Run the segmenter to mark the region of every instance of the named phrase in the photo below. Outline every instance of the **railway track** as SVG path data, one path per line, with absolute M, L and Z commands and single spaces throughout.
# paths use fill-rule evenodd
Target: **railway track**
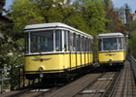
M 123 69 L 120 74 L 112 87 L 109 89 L 111 91 L 107 91 L 104 96 L 105 97 L 136 97 L 136 86 L 134 82 L 134 77 L 132 71 L 131 66 L 129 62 L 126 62 L 124 67 L 124 71 Z
M 53 87 L 48 87 L 50 88 L 45 87 L 41 87 L 39 88 L 33 87 L 32 89 L 32 87 L 25 89 L 14 91 L 8 93 L 4 93 L 1 95 L 0 96 L 1 97 L 39 97 L 37 96 L 42 97 L 43 94 L 47 96 L 48 95 L 52 93 L 58 89 L 62 87 L 61 86 L 57 87 L 59 86 L 55 86 Z
M 75 97 L 101 97 L 103 94 L 104 93 L 107 91 L 108 87 L 112 82 L 115 77 L 115 75 L 118 73 L 114 72 L 108 72 L 104 74 L 102 74 L 104 75 L 97 79 L 97 81 L 95 83 L 90 85 L 83 90 L 79 92 L 79 93 L 74 96 Z
M 69 94 L 74 95 L 76 93 L 77 93 L 91 83 L 94 83 L 96 81 L 98 77 L 102 76 L 104 74 L 98 73 L 94 73 L 92 74 L 88 74 L 84 76 L 79 79 L 75 80 L 75 81 L 61 87 L 55 87 L 47 89 L 35 89 L 31 90 L 33 89 L 28 89 L 17 91 L 15 91 L 8 93 L 0 95 L 0 97 L 46 97 L 44 96 L 49 97 L 55 97 L 53 96 L 57 97 L 61 97 L 61 96 L 63 97 L 63 94 L 70 92 L 72 92 Z M 75 88 L 78 88 L 76 91 Z M 59 93 L 60 91 L 60 95 Z M 74 86 L 76 87 L 73 87 Z
M 83 77 L 80 79 L 64 87 L 60 89 L 48 96 L 46 97 L 72 97 L 78 93 L 89 85 L 94 83 L 96 80 L 102 76 L 104 75 L 100 73 L 96 73 L 98 74 L 88 74 Z
M 8 94 L 0 95 L 0 97 L 136 97 L 136 91 L 133 74 L 132 73 L 131 67 L 129 63 L 130 62 L 126 62 L 124 68 L 119 72 L 112 72 L 94 73 L 88 74 L 82 77 L 81 78 L 74 81 L 61 87 L 55 87 L 47 89 L 39 89 L 29 90 L 29 89 L 18 91 L 12 92 Z
M 102 95 L 106 90 L 106 89 L 110 82 L 111 83 L 114 76 L 115 76 L 116 72 L 109 72 L 105 73 L 96 73 L 88 74 L 73 82 L 67 85 L 60 88 L 61 87 L 56 87 L 48 89 L 33 89 L 35 90 L 27 89 L 19 91 L 12 92 L 8 94 L 1 95 L 1 97 L 46 97 L 44 96 L 49 97 L 80 97 L 84 96 L 85 97 L 88 95 L 89 95 L 89 97 L 95 96 L 93 95 L 100 97 L 97 95 Z M 90 96 L 91 95 L 93 96 Z

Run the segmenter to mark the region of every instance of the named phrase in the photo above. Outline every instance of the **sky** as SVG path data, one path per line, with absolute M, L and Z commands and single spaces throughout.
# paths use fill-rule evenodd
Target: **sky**
M 127 3 L 131 9 L 133 13 L 134 11 L 135 13 L 136 7 L 136 0 L 112 0 L 114 5 L 114 7 L 118 7 L 119 8 L 125 4 Z
M 136 9 L 136 0 L 112 0 L 114 5 L 114 7 L 118 7 L 119 8 L 125 4 L 127 3 L 130 7 L 132 10 L 133 13 Z M 10 4 L 11 6 L 14 0 L 6 0 L 6 4 L 5 8 L 8 9 L 10 9 Z
M 14 0 L 6 0 L 6 4 L 5 7 L 7 10 L 11 8 L 10 7 L 12 4 Z

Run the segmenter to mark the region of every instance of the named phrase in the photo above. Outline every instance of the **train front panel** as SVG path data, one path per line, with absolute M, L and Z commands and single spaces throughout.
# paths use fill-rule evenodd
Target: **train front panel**
M 99 58 L 99 63 L 103 64 L 106 63 L 123 63 L 125 60 L 125 55 L 126 57 L 125 51 L 117 51 L 115 52 L 99 52 L 99 56 L 98 54 Z

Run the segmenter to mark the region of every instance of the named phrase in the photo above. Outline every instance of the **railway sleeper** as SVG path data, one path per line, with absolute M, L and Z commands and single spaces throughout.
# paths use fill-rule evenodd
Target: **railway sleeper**
M 113 80 L 113 78 L 111 77 L 109 78 L 100 78 L 97 80 L 102 81 L 106 81 Z
M 107 90 L 101 89 L 91 89 L 89 90 L 85 90 L 80 93 L 85 94 L 89 94 L 96 93 L 94 94 L 99 93 L 103 93 Z

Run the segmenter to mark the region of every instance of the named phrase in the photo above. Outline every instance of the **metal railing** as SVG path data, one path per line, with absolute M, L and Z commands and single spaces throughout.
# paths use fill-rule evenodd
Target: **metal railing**
M 131 64 L 132 70 L 134 75 L 135 85 L 136 83 L 136 59 L 132 56 L 131 55 L 128 59 Z
M 0 93 L 3 93 L 4 89 L 4 85 L 6 84 L 3 84 L 7 81 L 10 81 L 10 78 L 8 76 L 10 69 L 8 68 L 4 68 L 0 69 Z

